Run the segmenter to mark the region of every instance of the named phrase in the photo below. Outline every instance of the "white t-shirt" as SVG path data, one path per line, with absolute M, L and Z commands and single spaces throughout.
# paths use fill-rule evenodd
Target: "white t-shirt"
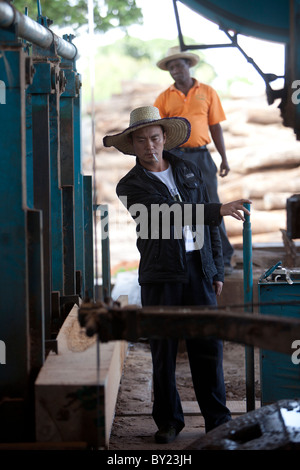
M 160 179 L 167 187 L 170 193 L 174 200 L 182 201 L 180 194 L 177 188 L 175 183 L 171 166 L 169 165 L 168 169 L 160 172 L 154 172 L 150 171 L 150 173 L 154 175 Z M 193 233 L 190 226 L 183 226 L 183 235 L 185 243 L 186 252 L 197 250 L 199 249 L 198 245 L 195 240 Z

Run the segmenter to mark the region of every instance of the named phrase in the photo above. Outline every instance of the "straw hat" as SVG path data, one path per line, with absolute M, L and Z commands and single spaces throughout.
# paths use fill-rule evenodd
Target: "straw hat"
M 192 67 L 196 65 L 199 61 L 200 59 L 198 55 L 196 54 L 183 51 L 181 51 L 179 46 L 176 46 L 169 48 L 165 57 L 155 64 L 161 69 L 167 71 L 167 62 L 177 59 L 188 59 L 190 62 L 190 66 Z
M 141 128 L 153 125 L 161 125 L 166 133 L 166 141 L 164 147 L 165 150 L 170 150 L 181 145 L 187 141 L 190 135 L 190 124 L 187 119 L 179 117 L 165 118 L 161 118 L 157 107 L 151 106 L 135 108 L 131 113 L 129 127 L 122 132 L 114 135 L 105 136 L 103 140 L 103 145 L 106 147 L 114 147 L 124 154 L 135 155 L 132 142 L 129 136 L 131 133 Z

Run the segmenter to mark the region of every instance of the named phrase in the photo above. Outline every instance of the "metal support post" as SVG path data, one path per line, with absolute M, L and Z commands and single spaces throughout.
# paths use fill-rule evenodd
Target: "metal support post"
M 63 231 L 62 208 L 62 195 L 59 160 L 60 158 L 60 148 L 59 143 L 60 133 L 59 110 L 60 89 L 57 92 L 50 95 L 49 101 L 50 133 L 50 146 L 51 196 L 51 223 L 52 245 L 52 291 L 58 292 L 61 297 L 63 294 L 63 282 L 64 277 L 63 266 Z M 57 71 L 55 76 L 59 76 L 59 71 Z
M 59 117 L 60 105 L 60 94 L 64 91 L 65 83 L 64 73 L 60 70 L 59 61 L 56 54 L 49 54 L 48 57 L 52 64 L 53 93 L 49 95 L 50 142 L 50 162 L 51 196 L 51 232 L 52 254 L 51 263 L 52 261 L 52 321 L 51 323 L 52 333 L 58 331 L 61 324 L 61 318 L 60 299 L 63 295 L 64 283 L 64 278 L 63 261 L 64 257 L 63 242 L 63 211 L 62 194 L 60 172 L 60 121 Z
M 245 214 L 245 220 L 243 226 L 243 259 L 244 281 L 244 302 L 245 306 L 244 310 L 248 313 L 253 312 L 253 286 L 252 263 L 252 237 L 250 217 Z M 251 411 L 255 409 L 255 391 L 254 368 L 254 350 L 253 346 L 245 346 L 246 372 L 246 389 L 247 411 Z M 250 204 L 244 204 L 245 208 L 250 211 Z
M 73 186 L 64 186 L 63 189 L 63 232 L 64 254 L 64 296 L 71 296 L 75 295 L 75 259 L 74 252 L 75 254 L 74 235 L 74 195 Z
M 61 182 L 63 197 L 63 222 L 64 244 L 64 295 L 74 295 L 76 290 L 75 263 L 74 206 L 74 139 L 73 116 L 73 101 L 70 96 L 70 80 L 67 75 L 67 86 L 65 91 L 60 100 L 60 160 Z
M 70 290 L 73 290 L 73 294 L 83 297 L 85 292 L 85 251 L 84 247 L 85 243 L 84 236 L 84 188 L 81 164 L 81 124 L 80 120 L 81 112 L 81 100 L 80 93 L 81 81 L 80 76 L 76 71 L 76 65 L 74 60 L 63 59 L 61 63 L 61 67 L 66 77 L 66 91 L 61 95 L 60 106 L 61 140 L 61 171 L 63 192 L 66 192 L 64 199 L 72 197 L 70 193 L 72 187 L 73 195 L 73 213 L 68 211 L 69 216 L 74 220 L 64 218 L 69 231 L 69 235 L 67 239 L 69 244 L 68 249 L 71 257 L 71 249 L 73 252 L 73 261 L 69 258 L 65 258 L 65 266 L 68 278 L 67 295 L 72 295 Z M 63 38 L 71 43 L 73 35 L 65 35 Z M 67 280 L 65 273 L 65 281 Z
M 76 237 L 75 214 L 75 163 L 74 159 L 75 153 L 75 147 L 74 134 L 75 130 L 74 123 L 74 99 L 77 95 L 78 90 L 76 87 L 76 74 L 73 61 L 64 59 L 61 63 L 61 68 L 64 72 L 66 79 L 66 87 L 64 92 L 61 96 L 60 103 L 60 158 L 61 180 L 63 195 L 63 219 L 64 241 L 64 296 L 74 296 L 78 293 L 76 278 Z
M 93 207 L 92 184 L 92 177 L 86 175 L 83 177 L 84 185 L 84 238 L 85 242 L 84 246 L 85 262 L 85 270 L 84 274 L 85 280 L 84 287 L 85 285 L 85 293 L 84 298 L 92 301 L 95 299 L 94 282 L 94 264 L 93 249 L 94 251 L 93 242 Z
M 110 261 L 110 257 L 109 234 L 109 219 L 108 206 L 105 204 L 99 206 L 101 215 L 101 235 L 102 257 L 102 300 L 109 299 L 111 295 L 111 284 Z
M 74 188 L 75 210 L 75 242 L 76 264 L 76 273 L 77 277 L 76 288 L 76 293 L 83 298 L 85 291 L 85 278 L 84 274 L 85 270 L 84 235 L 84 187 L 81 163 L 81 93 L 80 95 L 81 80 L 80 75 L 76 73 L 75 77 L 76 95 L 74 98 Z
M 43 213 L 44 251 L 44 259 L 45 273 L 44 278 L 45 288 L 44 292 L 45 298 L 45 323 L 47 343 L 49 343 L 53 330 L 54 322 L 56 330 L 59 325 L 60 310 L 59 305 L 59 299 L 63 292 L 63 238 L 62 215 L 62 195 L 60 179 L 59 156 L 59 140 L 60 136 L 59 121 L 59 102 L 60 94 L 64 88 L 64 77 L 59 67 L 59 60 L 54 43 L 48 50 L 33 44 L 32 49 L 33 60 L 36 72 L 35 80 L 32 85 L 27 91 L 27 99 L 31 104 L 32 140 L 27 142 L 27 153 L 30 157 L 30 146 L 32 146 L 33 156 L 34 208 L 41 208 Z M 30 128 L 29 123 L 27 133 L 30 138 Z
M 32 94 L 32 114 L 33 136 L 33 170 L 34 192 L 34 207 L 42 211 L 43 249 L 44 279 L 45 313 L 45 331 L 46 339 L 50 339 L 51 335 L 51 314 L 52 306 L 51 298 L 52 284 L 51 279 L 52 267 L 51 252 L 52 254 L 51 237 L 51 212 L 50 159 L 50 139 L 49 116 L 49 94 Z
M 0 438 L 3 443 L 11 439 L 26 439 L 25 431 L 28 407 L 28 399 L 30 363 L 30 355 L 28 346 L 30 334 L 29 327 L 29 306 L 27 248 L 28 244 L 27 217 L 26 200 L 26 150 L 25 145 L 26 137 L 25 118 L 26 108 L 24 92 L 28 84 L 26 80 L 26 62 L 27 58 L 22 46 L 17 40 L 17 33 L 14 27 L 10 27 L 8 31 L 0 29 L 0 79 L 5 87 L 5 102 L 0 104 L 0 135 L 1 149 L 0 170 L 1 174 L 0 197 L 0 252 L 1 266 L 0 299 L 0 338 L 6 346 L 6 364 L 0 366 L 0 420 L 3 424 L 0 428 Z
M 32 83 L 27 92 L 31 94 L 32 114 L 32 138 L 33 166 L 34 204 L 34 208 L 42 211 L 43 231 L 43 256 L 44 274 L 43 278 L 44 288 L 45 324 L 45 335 L 46 339 L 50 339 L 51 335 L 52 298 L 52 264 L 51 225 L 51 194 L 50 171 L 50 130 L 49 107 L 49 96 L 52 91 L 51 79 L 52 69 L 51 64 L 46 62 L 36 62 L 34 65 L 36 72 Z
M 26 172 L 27 202 L 27 206 L 32 209 L 34 208 L 33 179 L 33 162 L 32 139 L 32 109 L 31 94 L 26 93 Z
M 41 315 L 41 311 L 44 311 L 44 287 L 43 280 L 40 274 L 43 270 L 43 239 L 41 227 L 42 227 L 42 212 L 37 210 L 29 210 L 27 214 L 28 240 L 27 248 L 28 264 L 28 279 L 29 301 L 29 326 L 31 334 L 30 337 L 30 353 L 31 375 L 32 383 L 36 379 L 37 375 L 45 360 L 45 334 L 44 315 Z

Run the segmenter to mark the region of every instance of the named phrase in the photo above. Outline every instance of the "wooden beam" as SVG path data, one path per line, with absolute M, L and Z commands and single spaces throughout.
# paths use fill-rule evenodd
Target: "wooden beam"
M 273 315 L 258 315 L 250 313 L 214 310 L 206 308 L 192 307 L 148 307 L 140 308 L 134 305 L 122 308 L 114 307 L 105 308 L 104 303 L 97 304 L 83 304 L 79 311 L 79 320 L 82 326 L 86 328 L 86 333 L 91 336 L 97 333 L 102 341 L 121 340 L 138 341 L 139 338 L 194 338 L 204 336 L 212 336 L 226 340 L 289 354 L 293 352 L 291 346 L 294 340 L 300 338 L 300 319 L 280 317 Z
M 114 416 L 116 401 L 124 362 L 127 350 L 127 343 L 123 341 L 114 341 L 104 344 L 100 343 L 99 364 L 97 360 L 97 349 L 99 345 L 96 337 L 88 338 L 82 330 L 78 322 L 78 307 L 74 306 L 63 325 L 57 337 L 58 349 L 58 354 L 50 353 L 47 358 L 40 372 L 35 384 L 36 428 L 36 438 L 39 443 L 78 442 L 85 442 L 89 448 L 107 448 Z

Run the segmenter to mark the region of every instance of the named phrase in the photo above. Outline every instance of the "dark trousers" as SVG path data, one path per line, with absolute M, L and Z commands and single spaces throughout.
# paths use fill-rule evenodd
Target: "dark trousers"
M 186 343 L 188 356 L 195 393 L 200 409 L 205 420 L 206 432 L 231 419 L 230 412 L 226 406 L 226 401 L 223 371 L 223 345 L 221 340 L 204 337 L 197 339 L 187 339 Z M 179 432 L 184 426 L 184 417 L 180 399 L 176 386 L 175 371 L 178 340 L 166 339 L 152 339 L 150 343 L 153 367 L 154 400 L 152 417 L 159 428 L 166 424 L 173 424 Z M 216 299 L 211 281 L 201 278 L 200 271 L 200 261 L 199 252 L 187 253 L 188 262 L 189 282 L 185 284 L 179 283 L 158 283 L 141 285 L 142 306 L 159 305 L 189 306 L 194 305 L 216 305 Z
M 211 156 L 210 152 L 206 149 L 200 149 L 197 153 L 196 151 L 190 152 L 183 152 L 178 149 L 173 149 L 172 152 L 177 156 L 185 160 L 195 163 L 201 171 L 211 202 L 220 202 L 218 194 L 217 169 L 216 165 Z M 231 260 L 234 250 L 228 239 L 224 221 L 223 219 L 219 227 L 220 235 L 222 244 L 224 264 L 231 264 Z

